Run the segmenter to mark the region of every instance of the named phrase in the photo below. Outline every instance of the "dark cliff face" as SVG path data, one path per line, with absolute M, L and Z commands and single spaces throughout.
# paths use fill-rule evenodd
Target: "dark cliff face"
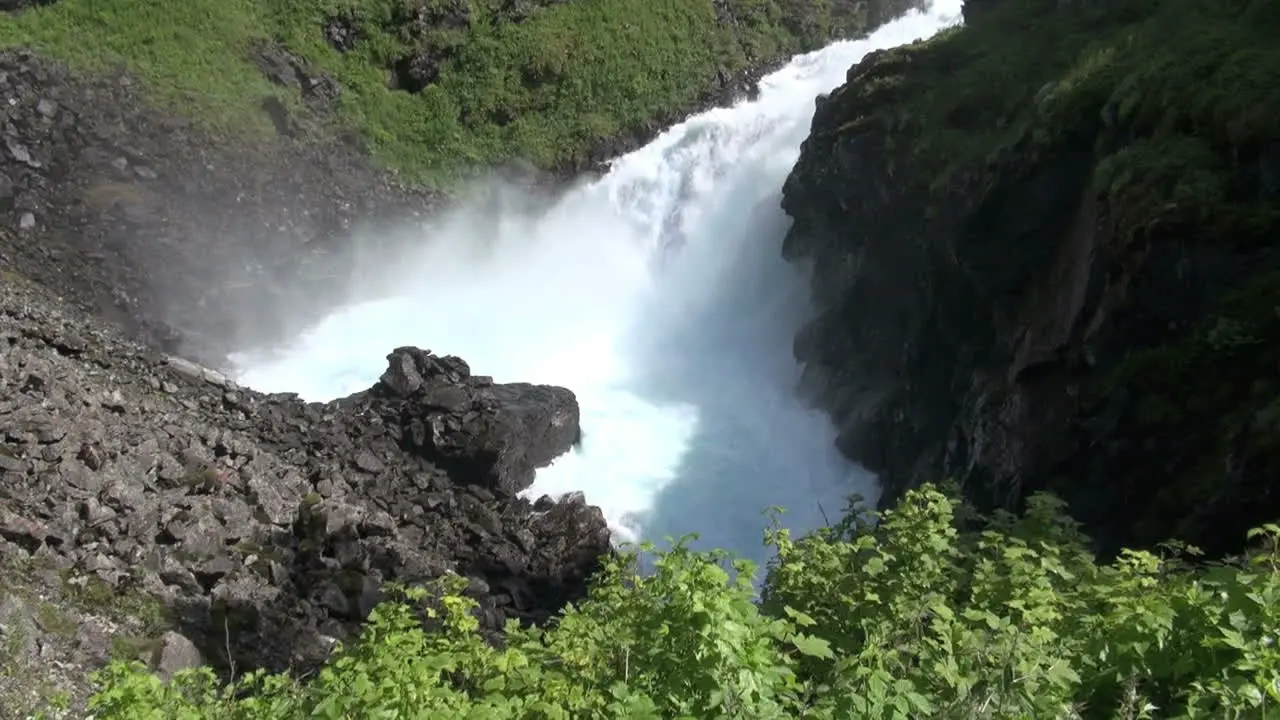
M 1280 516 L 1280 493 L 1272 479 L 1280 469 L 1280 269 L 1275 243 L 1280 226 L 1280 54 L 1272 40 L 1280 31 L 1280 6 L 1267 2 L 1201 2 L 1010 0 L 967 9 L 968 24 L 924 43 L 871 56 L 850 70 L 847 83 L 817 104 L 811 135 L 785 188 L 784 207 L 796 220 L 784 247 L 787 258 L 812 260 L 814 292 L 822 313 L 797 336 L 795 352 L 806 367 L 805 390 L 822 400 L 840 426 L 842 450 L 881 474 L 888 503 L 916 483 L 955 478 L 978 505 L 1016 507 L 1031 490 L 1051 489 L 1065 497 L 1105 548 L 1179 537 L 1213 552 L 1232 550 L 1248 527 Z

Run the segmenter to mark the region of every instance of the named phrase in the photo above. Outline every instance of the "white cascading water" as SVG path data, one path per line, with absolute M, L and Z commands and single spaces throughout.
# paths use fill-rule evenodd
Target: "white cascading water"
M 615 160 L 608 175 L 534 212 L 501 201 L 515 191 L 494 189 L 489 202 L 464 203 L 423 226 L 417 250 L 380 272 L 381 298 L 339 310 L 282 348 L 234 357 L 242 384 L 267 392 L 295 392 L 308 400 L 326 401 L 369 387 L 385 368 L 385 355 L 396 346 L 413 345 L 466 359 L 475 372 L 498 380 L 558 384 L 575 390 L 582 410 L 583 444 L 539 472 L 530 496 L 580 491 L 603 509 L 618 540 L 656 539 L 698 532 L 700 547 L 721 547 L 762 564 L 769 555 L 761 540 L 766 507 L 787 507 L 784 524 L 800 534 L 836 518 L 850 492 L 876 501 L 875 477 L 839 456 L 833 445 L 834 431 L 824 414 L 799 402 L 793 392 L 800 371 L 790 353 L 794 333 L 811 313 L 804 273 L 782 261 L 779 248 L 789 222 L 779 207 L 780 188 L 809 129 L 814 98 L 842 83 L 847 69 L 870 51 L 922 39 L 958 21 L 961 0 L 936 0 L 928 12 L 913 12 L 882 27 L 865 40 L 841 42 L 800 57 L 761 81 L 759 98 L 693 116 L 641 149 Z

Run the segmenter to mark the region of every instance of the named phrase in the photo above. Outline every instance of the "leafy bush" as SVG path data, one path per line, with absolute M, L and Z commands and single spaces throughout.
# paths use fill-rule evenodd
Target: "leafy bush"
M 1195 550 L 1168 546 L 1159 554 L 1127 550 L 1114 563 L 1098 564 L 1054 497 L 1033 497 L 1024 516 L 959 521 L 957 503 L 934 487 L 913 491 L 874 525 L 851 513 L 844 524 L 798 539 L 775 527 L 766 536 L 777 552 L 757 603 L 749 563 L 735 562 L 736 578 L 725 570 L 726 554 L 691 552 L 683 541 L 656 555 L 655 570 L 645 577 L 633 573 L 635 553 L 624 554 L 598 576 L 590 596 L 546 630 L 510 628 L 505 649 L 484 644 L 459 581 L 446 583 L 437 630 L 425 631 L 414 610 L 427 591 L 415 588 L 376 609 L 358 641 L 339 650 L 328 665 L 310 681 L 257 673 L 223 685 L 209 669 L 186 671 L 167 685 L 139 664 L 114 664 L 97 676 L 101 691 L 90 702 L 98 720 L 276 718 L 920 718 L 1263 718 L 1280 714 L 1280 527 L 1272 525 L 1251 532 L 1259 547 L 1244 559 L 1210 565 L 1185 562 Z

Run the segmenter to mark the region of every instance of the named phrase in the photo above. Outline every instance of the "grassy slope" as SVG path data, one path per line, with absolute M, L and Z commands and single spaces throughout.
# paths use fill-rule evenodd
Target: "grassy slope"
M 1068 145 L 1092 151 L 1096 161 L 1091 188 L 1105 198 L 1123 243 L 1142 239 L 1150 228 L 1163 227 L 1154 237 L 1200 242 L 1244 253 L 1274 253 L 1280 225 L 1280 203 L 1263 198 L 1258 187 L 1262 150 L 1280 134 L 1280 4 L 1272 0 L 1079 0 L 1062 10 L 1056 0 L 1008 0 L 971 26 L 949 30 L 927 43 L 897 50 L 874 81 L 850 91 L 850 108 L 875 108 L 869 112 L 850 110 L 846 128 L 873 122 L 896 129 L 895 142 L 908 143 L 915 153 L 914 177 L 943 194 L 960 178 L 995 184 L 1008 163 L 1034 163 L 1039 153 Z M 1136 399 L 1124 426 L 1178 456 L 1176 477 L 1163 477 L 1156 492 L 1167 494 L 1171 509 L 1202 506 L 1221 490 L 1233 466 L 1280 468 L 1280 384 L 1274 379 L 1280 351 L 1280 275 L 1259 264 L 1252 279 L 1229 290 L 1192 331 L 1165 344 L 1133 352 L 1090 393 L 1099 404 L 1125 389 Z
M 855 35 L 865 22 L 865 4 L 848 0 L 729 0 L 739 23 L 732 27 L 718 24 L 712 0 L 577 0 L 539 9 L 525 22 L 513 23 L 496 16 L 502 0 L 468 0 L 470 23 L 465 29 L 433 29 L 425 37 L 409 38 L 391 20 L 410 0 L 63 0 L 51 6 L 0 19 L 0 46 L 30 45 L 88 71 L 107 71 L 121 65 L 139 76 L 156 99 L 216 132 L 249 138 L 269 136 L 271 125 L 259 106 L 264 95 L 278 93 L 251 62 L 254 42 L 274 38 L 336 77 L 342 85 L 341 120 L 364 133 L 379 160 L 413 179 L 440 179 L 468 167 L 520 156 L 544 167 L 574 156 L 587 142 L 639 126 L 662 112 L 689 106 L 723 68 L 733 70 L 817 46 L 835 35 Z M 387 89 L 388 67 L 405 51 L 422 42 L 451 51 L 437 82 L 418 95 Z M 322 32 L 324 20 L 337 10 L 348 10 L 361 21 L 362 36 L 352 52 L 341 54 L 326 45 Z M 430 6 L 451 6 L 455 0 L 420 0 Z

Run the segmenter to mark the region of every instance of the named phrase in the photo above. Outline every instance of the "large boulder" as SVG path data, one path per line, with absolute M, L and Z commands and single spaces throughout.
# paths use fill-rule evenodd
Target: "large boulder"
M 528 488 L 533 482 L 535 469 L 546 465 L 574 445 L 579 434 L 579 408 L 572 392 L 563 388 L 525 384 L 495 385 L 489 377 L 472 377 L 467 363 L 453 356 L 439 358 L 421 349 L 404 347 L 388 355 L 389 367 L 374 390 L 374 396 L 395 402 L 404 436 L 401 442 L 451 472 L 462 481 L 484 486 L 506 498 Z

